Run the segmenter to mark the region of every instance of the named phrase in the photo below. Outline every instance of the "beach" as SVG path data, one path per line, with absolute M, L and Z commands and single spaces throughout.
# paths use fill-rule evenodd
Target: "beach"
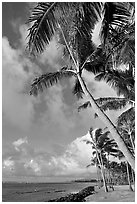
M 97 187 L 96 189 L 96 193 L 92 195 L 87 197 L 86 200 L 88 202 L 135 202 L 135 192 L 133 192 L 129 190 L 129 186 L 127 185 L 123 185 L 119 186 L 114 186 L 115 191 L 109 190 L 109 192 L 105 193 L 103 188 L 102 187 L 99 191 Z

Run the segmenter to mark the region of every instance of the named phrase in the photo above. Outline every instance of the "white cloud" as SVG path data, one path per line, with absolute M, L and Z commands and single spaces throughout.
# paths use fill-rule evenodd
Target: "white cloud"
M 25 163 L 24 166 L 26 169 L 31 168 L 36 174 L 39 173 L 41 169 L 40 168 L 38 163 L 32 159 L 31 160 Z
M 31 97 L 30 97 L 28 92 L 26 88 L 28 85 L 28 81 L 33 77 L 35 72 L 38 72 L 36 66 L 28 59 L 23 56 L 21 50 L 19 49 L 15 49 L 11 47 L 7 38 L 3 36 L 2 52 L 2 56 L 3 58 L 2 63 L 3 69 L 2 74 L 3 81 L 2 79 L 3 98 L 2 96 L 3 104 L 3 109 L 4 115 L 8 121 L 14 125 L 15 125 L 24 129 L 29 127 L 34 113 L 34 109 L 33 104 L 37 102 L 38 100 Z
M 19 151 L 20 151 L 19 147 L 23 144 L 25 143 L 28 144 L 28 141 L 26 136 L 25 138 L 21 138 L 16 141 L 15 141 L 12 143 L 16 150 Z
M 11 160 L 11 157 L 8 157 L 5 161 L 4 159 L 3 165 L 5 169 L 5 167 L 12 168 L 14 165 L 14 161 Z
M 15 162 L 11 159 L 13 158 L 9 157 L 3 161 L 2 168 L 2 172 L 4 176 L 10 175 L 14 173 L 15 167 Z
M 117 96 L 116 91 L 109 86 L 106 82 L 102 80 L 103 81 L 97 81 L 93 78 L 95 78 L 95 74 L 94 76 L 93 74 L 86 71 L 84 71 L 83 75 L 83 79 L 84 78 L 88 88 L 89 88 L 89 90 L 91 93 L 95 98 L 106 97 L 113 97 Z
M 73 115 L 71 113 L 73 112 L 69 109 L 71 108 L 64 102 L 63 93 L 63 89 L 66 88 L 58 84 L 57 86 L 51 87 L 48 93 L 49 94 L 45 94 L 45 101 L 47 105 L 47 111 L 45 116 L 44 114 L 43 120 L 50 121 L 50 123 L 54 124 L 61 128 L 63 130 L 67 132 L 68 131 L 75 125 Z
M 93 36 L 92 34 L 92 39 L 96 46 L 97 46 L 101 43 L 99 34 L 101 26 L 101 22 L 102 24 L 101 19 L 96 25 L 94 29 Z
M 50 65 L 54 70 L 56 70 L 60 69 L 60 66 L 62 65 L 60 65 L 63 60 L 62 57 L 62 53 L 63 49 L 62 51 L 63 48 L 57 44 L 57 42 L 56 38 L 53 38 L 49 45 L 48 45 L 43 53 L 39 56 L 38 61 L 45 65 L 46 64 Z

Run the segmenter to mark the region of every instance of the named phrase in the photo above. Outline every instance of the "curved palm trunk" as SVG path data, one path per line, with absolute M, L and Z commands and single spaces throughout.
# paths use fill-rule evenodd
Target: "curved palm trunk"
M 133 191 L 130 179 L 129 173 L 129 169 L 128 162 L 126 162 L 127 172 L 128 179 L 129 187 L 130 190 Z
M 84 92 L 87 98 L 90 102 L 92 106 L 92 107 L 97 114 L 98 114 L 100 118 L 107 126 L 112 135 L 113 138 L 116 142 L 119 148 L 122 152 L 124 155 L 126 159 L 134 170 L 135 168 L 135 159 L 134 157 L 128 149 L 122 138 L 117 130 L 115 126 L 112 122 L 108 117 L 100 108 L 91 94 L 87 88 L 87 87 L 79 73 L 78 72 L 77 76 L 82 88 L 82 89 Z
M 108 188 L 107 187 L 105 178 L 104 173 L 103 164 L 99 157 L 98 151 L 96 151 L 98 160 L 101 167 L 101 172 L 104 186 L 105 190 L 105 192 L 108 192 Z M 101 156 L 101 158 L 102 158 L 102 157 Z

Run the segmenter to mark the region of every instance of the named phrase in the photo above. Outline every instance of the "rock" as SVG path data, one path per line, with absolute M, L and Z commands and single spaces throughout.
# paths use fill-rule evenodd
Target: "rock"
M 84 198 L 94 193 L 95 189 L 95 187 L 94 186 L 91 186 L 87 187 L 81 190 L 81 192 L 80 190 L 78 194 L 82 197 Z
M 77 193 L 73 194 L 69 194 L 63 197 L 47 201 L 50 202 L 83 202 L 87 201 L 83 198 L 87 198 L 86 197 L 93 194 L 94 192 L 94 186 L 91 186 L 87 187 Z

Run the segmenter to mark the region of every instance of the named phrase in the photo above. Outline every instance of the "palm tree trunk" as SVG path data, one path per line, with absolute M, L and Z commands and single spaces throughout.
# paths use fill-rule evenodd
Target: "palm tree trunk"
M 134 143 L 132 137 L 131 132 L 129 132 L 130 142 L 131 140 L 132 147 L 135 153 L 135 148 Z
M 107 165 L 108 171 L 109 183 L 109 184 L 113 191 L 114 191 L 114 188 L 112 180 L 110 173 L 109 162 L 109 152 L 108 155 L 108 167 Z
M 132 191 L 133 191 L 130 179 L 129 170 L 128 162 L 126 160 L 127 171 L 128 181 L 129 185 L 129 189 Z
M 103 165 L 101 164 L 103 164 L 100 159 L 99 156 L 98 151 L 96 151 L 97 153 L 97 157 L 101 167 L 101 172 L 104 186 L 105 190 L 105 192 L 108 192 L 108 188 L 107 187 L 105 178 L 104 173 Z M 102 158 L 102 157 L 101 156 L 101 158 Z
M 113 138 L 116 142 L 119 148 L 122 152 L 124 155 L 126 159 L 134 170 L 135 168 L 135 159 L 134 157 L 128 149 L 126 145 L 118 131 L 115 126 L 112 122 L 108 117 L 100 108 L 91 94 L 87 88 L 87 87 L 79 73 L 78 72 L 77 76 L 82 88 L 82 89 L 84 92 L 87 98 L 90 102 L 92 106 L 92 107 L 97 114 L 98 114 L 100 118 L 107 126 L 109 130 L 110 131 Z
M 134 172 L 132 168 L 132 178 L 134 186 L 134 192 L 135 190 L 135 185 Z
M 97 178 L 98 188 L 99 186 L 100 180 L 99 173 L 99 169 L 97 168 L 99 168 L 97 164 L 96 165 L 97 174 Z

